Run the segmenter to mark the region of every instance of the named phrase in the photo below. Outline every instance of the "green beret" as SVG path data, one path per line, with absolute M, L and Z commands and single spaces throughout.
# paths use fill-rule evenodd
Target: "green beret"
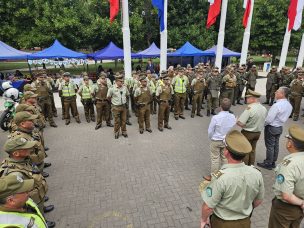
M 256 92 L 249 89 L 248 89 L 247 93 L 245 97 L 254 97 L 258 98 L 262 95 L 261 94 Z
M 33 107 L 29 105 L 25 104 L 19 104 L 16 108 L 16 113 L 27 111 L 27 112 L 30 111 L 34 111 Z
M 25 100 L 29 99 L 30 98 L 37 98 L 38 94 L 36 94 L 31 91 L 27 91 L 23 94 L 25 95 L 23 96 Z
M 289 134 L 291 138 L 302 143 L 304 143 L 304 129 L 299 127 L 300 126 L 294 125 L 290 127 L 289 130 Z
M 34 179 L 23 180 L 21 177 L 14 175 L 10 175 L 0 178 L 0 199 L 4 199 L 8 197 L 9 196 L 20 193 L 22 193 L 31 191 L 34 187 Z
M 251 145 L 245 136 L 240 132 L 236 130 L 232 130 L 226 135 L 225 140 L 225 144 L 227 149 L 232 153 L 238 155 L 245 155 L 251 152 L 252 151 L 252 147 Z
M 29 120 L 31 121 L 37 119 L 38 117 L 38 115 L 33 115 L 26 111 L 24 111 L 16 113 L 15 117 L 14 118 L 14 122 L 18 125 L 23 122 Z
M 9 153 L 9 154 L 17 150 L 26 149 L 30 149 L 36 146 L 37 144 L 37 142 L 35 141 L 29 141 L 26 139 L 19 135 L 13 138 L 7 140 L 3 147 L 5 152 Z

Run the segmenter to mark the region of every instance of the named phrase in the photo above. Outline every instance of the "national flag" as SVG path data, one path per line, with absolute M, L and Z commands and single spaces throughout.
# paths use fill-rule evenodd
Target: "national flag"
M 118 15 L 119 9 L 119 0 L 109 0 L 110 4 L 110 21 L 111 23 L 116 19 L 114 18 Z
M 244 15 L 243 18 L 243 24 L 244 28 L 246 28 L 248 23 L 248 21 L 251 11 L 251 7 L 252 1 L 250 0 L 244 0 L 243 8 L 245 9 Z
M 221 4 L 222 0 L 208 0 L 208 1 L 210 4 L 208 15 L 206 26 L 208 28 L 210 28 L 216 21 L 217 16 L 220 14 L 221 6 Z
M 158 9 L 158 14 L 160 25 L 160 29 L 161 33 L 165 28 L 164 19 L 164 0 L 152 0 L 152 5 L 156 8 Z
M 302 16 L 304 4 L 304 0 L 291 0 L 290 3 L 288 10 L 288 16 L 289 22 L 288 31 L 291 31 L 291 29 L 298 30 L 301 26 L 302 20 Z

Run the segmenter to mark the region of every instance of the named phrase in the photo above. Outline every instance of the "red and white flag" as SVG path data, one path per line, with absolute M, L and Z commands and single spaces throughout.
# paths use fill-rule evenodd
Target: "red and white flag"
M 208 15 L 206 26 L 208 28 L 210 28 L 216 21 L 217 17 L 220 13 L 221 9 L 221 4 L 222 0 L 208 0 L 208 1 L 210 4 Z
M 290 3 L 288 10 L 288 14 L 289 24 L 288 31 L 291 31 L 291 29 L 296 30 L 298 30 L 301 26 L 302 20 L 302 16 L 304 4 L 304 0 L 291 0 Z
M 109 0 L 110 4 L 110 22 L 112 23 L 115 19 L 119 11 L 119 0 Z
M 244 0 L 243 7 L 245 10 L 243 18 L 243 27 L 246 28 L 248 23 L 249 18 L 251 11 L 251 7 L 252 1 L 250 0 Z

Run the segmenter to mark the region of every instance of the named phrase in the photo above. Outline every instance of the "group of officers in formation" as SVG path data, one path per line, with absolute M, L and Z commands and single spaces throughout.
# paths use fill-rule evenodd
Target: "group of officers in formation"
M 57 126 L 53 118 L 58 116 L 54 103 L 53 88 L 57 87 L 62 105 L 62 118 L 68 126 L 71 121 L 71 113 L 77 123 L 81 123 L 76 102 L 78 94 L 84 107 L 86 122 L 96 122 L 95 130 L 101 128 L 104 121 L 108 127 L 114 127 L 114 138 L 118 139 L 120 135 L 128 137 L 126 125 L 130 125 L 130 113 L 134 112 L 138 119 L 139 133 L 152 132 L 150 121 L 150 115 L 156 114 L 158 108 L 158 130 L 162 132 L 165 128 L 170 130 L 169 120 L 170 112 L 173 111 L 175 120 L 185 119 L 184 110 L 191 104 L 191 118 L 204 116 L 201 112 L 203 103 L 207 103 L 206 116 L 214 115 L 220 103 L 224 103 L 228 100 L 232 105 L 241 104 L 243 91 L 246 87 L 246 95 L 253 97 L 257 95 L 254 91 L 258 75 L 256 65 L 246 71 L 246 66 L 228 65 L 222 74 L 217 67 L 211 68 L 209 64 L 199 64 L 192 69 L 190 65 L 185 68 L 179 66 L 174 70 L 172 66 L 166 71 L 161 72 L 158 78 L 149 71 L 145 72 L 133 72 L 132 78 L 125 78 L 122 73 L 116 74 L 115 79 L 111 80 L 106 73 L 101 72 L 95 85 L 86 73 L 82 73 L 83 81 L 77 86 L 71 79 L 71 74 L 67 72 L 60 72 L 60 77 L 55 81 L 47 77 L 46 71 L 37 72 L 35 81 L 24 86 L 24 95 L 16 109 L 16 113 L 12 122 L 9 136 L 4 146 L 4 150 L 9 156 L 2 163 L 0 169 L 0 224 L 14 225 L 18 223 L 28 227 L 55 227 L 55 222 L 45 220 L 44 214 L 54 209 L 53 205 L 45 206 L 45 202 L 49 200 L 47 196 L 48 186 L 46 180 L 48 174 L 44 170 L 52 165 L 45 162 L 47 148 L 44 140 L 43 133 L 47 120 L 52 128 Z M 228 165 L 237 167 L 241 173 L 247 174 L 243 178 L 252 178 L 252 185 L 257 188 L 250 188 L 250 197 L 243 202 L 239 201 L 237 192 L 231 192 L 236 198 L 226 198 L 226 202 L 221 202 L 222 191 L 232 183 L 236 189 L 242 181 L 232 177 L 234 173 L 229 174 L 218 172 L 211 174 L 219 181 L 212 181 L 202 193 L 204 201 L 201 224 L 203 228 L 208 222 L 208 218 L 212 213 L 211 222 L 215 222 L 213 227 L 250 227 L 250 218 L 241 219 L 232 212 L 226 212 L 225 206 L 234 201 L 233 208 L 243 210 L 245 203 L 246 207 L 242 213 L 247 214 L 260 204 L 264 194 L 262 175 L 258 171 L 251 176 L 252 172 L 242 161 L 246 155 L 252 152 L 252 146 L 244 134 L 237 131 L 231 131 L 225 137 L 225 150 L 223 155 L 228 161 Z M 292 194 L 283 195 L 275 202 L 283 208 L 296 205 L 296 209 L 290 208 L 291 213 L 302 213 L 293 225 L 282 227 L 298 227 L 303 217 L 304 198 L 303 179 L 303 174 L 298 173 L 297 178 L 302 175 L 301 181 L 292 185 L 296 177 L 286 171 L 290 166 L 304 167 L 303 154 L 299 152 L 304 150 L 304 131 L 297 127 L 289 129 L 287 148 L 291 154 L 279 167 L 283 171 L 277 175 L 277 183 L 283 192 Z M 266 89 L 267 93 L 266 104 L 273 105 L 275 101 L 275 91 L 282 86 L 289 87 L 291 91 L 289 99 L 293 107 L 293 115 L 294 121 L 298 118 L 303 89 L 302 77 L 304 76 L 301 68 L 292 73 L 285 67 L 279 73 L 274 66 L 267 77 Z M 222 218 L 227 217 L 237 222 L 228 224 Z M 111 121 L 114 117 L 114 126 Z M 281 216 L 276 213 L 272 216 Z M 95 104 L 97 116 L 95 116 Z M 226 111 L 231 112 L 229 107 Z M 269 227 L 280 227 L 275 225 Z

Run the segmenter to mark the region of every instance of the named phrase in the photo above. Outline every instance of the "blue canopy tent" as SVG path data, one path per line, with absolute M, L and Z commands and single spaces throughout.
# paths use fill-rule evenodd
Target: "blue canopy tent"
M 151 58 L 160 57 L 160 49 L 156 46 L 154 42 L 150 45 L 150 47 L 142 51 L 137 53 L 137 54 L 141 56 L 141 58 Z
M 26 52 L 20 51 L 8 45 L 1 41 L 0 42 L 0 60 L 18 60 L 27 59 L 27 56 L 31 54 Z
M 241 53 L 235 52 L 228 49 L 224 47 L 223 48 L 223 58 L 230 57 L 240 57 L 241 55 Z M 206 50 L 205 52 L 211 53 L 212 55 L 210 56 L 216 56 L 217 45 L 216 45 L 211 48 Z
M 211 52 L 203 51 L 197 48 L 187 41 L 183 46 L 174 52 L 168 54 L 168 65 L 174 65 L 179 64 L 183 66 L 187 66 L 185 65 L 190 64 L 193 66 L 197 64 L 200 60 L 202 56 L 212 56 L 212 54 Z
M 96 60 L 111 60 L 124 59 L 124 50 L 118 47 L 112 42 L 110 42 L 106 47 L 100 50 L 90 54 L 88 54 L 88 57 L 93 59 Z M 131 53 L 131 57 L 134 58 L 140 58 L 140 55 L 133 53 Z
M 74 51 L 65 47 L 56 39 L 52 46 L 41 51 L 28 56 L 28 59 L 43 59 L 62 58 L 69 58 L 82 59 L 86 59 L 87 57 L 87 55 L 83 53 Z

